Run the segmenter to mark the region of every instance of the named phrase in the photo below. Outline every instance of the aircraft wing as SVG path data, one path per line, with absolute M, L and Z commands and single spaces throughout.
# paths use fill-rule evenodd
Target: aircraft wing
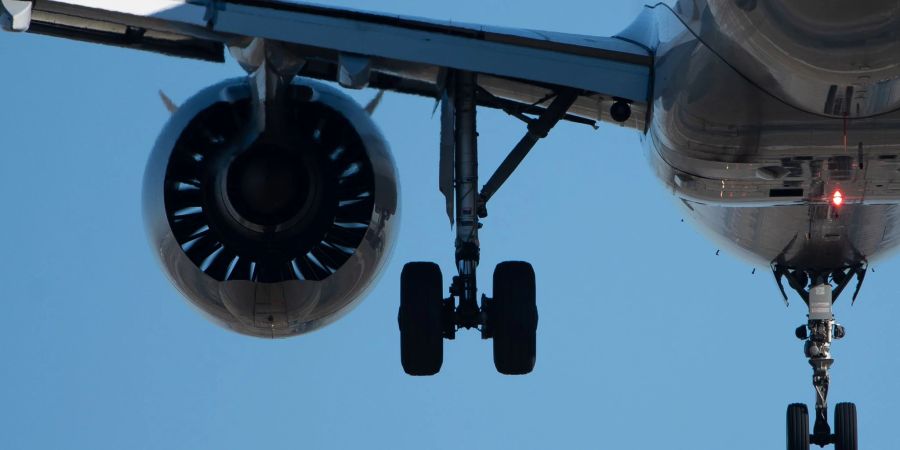
M 653 56 L 647 48 L 624 39 L 488 27 L 381 14 L 296 2 L 252 0 L 153 0 L 133 1 L 111 0 L 46 0 L 36 1 L 2 0 L 5 29 L 152 51 L 176 56 L 223 62 L 225 49 L 246 45 L 253 37 L 288 43 L 293 53 L 307 61 L 298 75 L 336 81 L 347 87 L 369 87 L 439 98 L 447 68 L 479 73 L 479 104 L 521 114 L 543 110 L 560 88 L 576 90 L 579 96 L 564 119 L 590 123 L 610 120 L 609 107 L 619 98 L 631 102 L 633 113 L 626 126 L 644 130 Z M 356 83 L 353 76 L 362 70 L 366 75 L 364 83 Z

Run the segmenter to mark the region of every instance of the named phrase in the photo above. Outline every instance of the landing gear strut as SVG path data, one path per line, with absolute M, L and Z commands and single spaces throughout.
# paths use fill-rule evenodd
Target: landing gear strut
M 811 443 L 823 447 L 833 443 L 836 450 L 858 450 L 856 407 L 853 403 L 838 403 L 835 409 L 835 428 L 833 433 L 828 420 L 828 395 L 830 380 L 830 370 L 834 362 L 831 353 L 831 346 L 834 340 L 842 339 L 845 335 L 844 327 L 836 323 L 833 311 L 833 303 L 855 273 L 860 283 L 866 266 L 841 269 L 832 273 L 810 273 L 774 267 L 776 276 L 781 287 L 781 277 L 786 277 L 792 288 L 796 289 L 809 307 L 808 323 L 797 328 L 795 333 L 798 338 L 805 341 L 804 352 L 813 370 L 813 385 L 816 394 L 814 430 L 809 434 L 809 419 L 807 407 L 803 404 L 791 404 L 787 411 L 787 450 L 809 450 Z M 806 283 L 812 279 L 812 287 L 806 290 Z M 833 290 L 831 282 L 837 283 L 837 289 Z
M 513 172 L 529 152 L 565 115 L 578 96 L 576 91 L 560 91 L 539 118 L 531 118 L 521 114 L 515 115 L 528 123 L 528 132 L 510 153 L 480 192 L 478 188 L 478 164 L 476 110 L 480 93 L 485 95 L 477 85 L 477 75 L 471 72 L 455 71 L 448 73 L 442 108 L 442 140 L 441 189 L 448 198 L 448 213 L 456 227 L 455 259 L 458 275 L 453 277 L 448 298 L 441 298 L 442 280 L 439 267 L 432 263 L 410 263 L 405 266 L 401 282 L 401 305 L 398 317 L 401 334 L 401 358 L 404 369 L 409 375 L 434 375 L 440 370 L 443 350 L 442 340 L 434 338 L 439 331 L 442 338 L 453 340 L 460 329 L 479 329 L 483 339 L 493 339 L 494 366 L 501 374 L 520 375 L 532 372 L 536 359 L 536 332 L 538 320 L 534 269 L 527 262 L 503 262 L 496 267 L 493 278 L 493 299 L 482 294 L 479 302 L 477 271 L 480 260 L 480 244 L 478 232 L 482 225 L 480 219 L 487 217 L 487 202 Z

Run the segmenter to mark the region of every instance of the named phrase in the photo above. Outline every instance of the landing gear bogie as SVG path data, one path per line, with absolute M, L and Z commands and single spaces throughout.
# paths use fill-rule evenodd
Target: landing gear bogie
M 796 403 L 788 406 L 787 413 L 787 450 L 809 450 L 811 445 L 823 447 L 833 444 L 835 450 L 858 450 L 858 438 L 856 405 L 852 403 L 838 403 L 835 408 L 834 417 L 834 433 L 825 433 L 821 429 L 817 432 L 810 433 L 809 425 L 810 421 L 808 409 L 805 404 Z
M 434 342 L 440 331 L 441 338 L 454 339 L 459 329 L 479 329 L 483 339 L 493 339 L 494 366 L 501 374 L 518 375 L 530 373 L 535 366 L 537 317 L 534 269 L 526 262 L 507 262 L 499 264 L 494 273 L 494 299 L 478 294 L 477 271 L 480 260 L 480 219 L 487 217 L 487 203 L 519 165 L 531 149 L 561 120 L 580 95 L 577 90 L 562 89 L 554 93 L 548 107 L 534 117 L 518 112 L 507 111 L 528 124 L 528 130 L 479 192 L 476 111 L 479 98 L 487 92 L 478 86 L 478 76 L 470 71 L 447 71 L 441 98 L 441 141 L 440 190 L 445 196 L 447 213 L 455 229 L 455 259 L 457 275 L 453 276 L 448 299 L 439 299 L 443 291 L 434 287 L 441 274 L 435 265 L 428 263 L 412 263 L 404 269 L 400 317 L 402 358 L 405 371 L 414 375 L 432 375 L 440 371 L 442 347 Z
M 476 328 L 481 330 L 483 339 L 493 339 L 494 364 L 498 372 L 505 375 L 523 375 L 532 372 L 536 359 L 536 334 L 538 317 L 536 304 L 535 273 L 530 263 L 516 261 L 500 263 L 494 273 L 494 298 L 483 296 L 481 306 L 475 305 L 475 309 L 456 299 L 461 292 L 459 277 L 454 277 L 450 298 L 442 298 L 442 273 L 435 263 L 417 262 L 405 265 L 401 277 L 401 304 L 398 316 L 401 338 L 401 362 L 406 373 L 415 376 L 429 376 L 439 373 L 443 359 L 443 339 L 454 339 L 458 329 Z

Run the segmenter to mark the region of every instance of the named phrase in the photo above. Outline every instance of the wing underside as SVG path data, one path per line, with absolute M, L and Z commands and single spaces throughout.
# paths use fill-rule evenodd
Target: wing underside
M 168 55 L 212 61 L 224 61 L 226 48 L 245 45 L 250 39 L 261 38 L 286 43 L 294 55 L 305 60 L 300 76 L 342 82 L 342 71 L 365 66 L 365 82 L 347 87 L 370 87 L 440 99 L 447 69 L 478 72 L 479 104 L 518 114 L 540 113 L 562 89 L 575 90 L 580 94 L 564 119 L 580 122 L 611 121 L 608 110 L 616 100 L 630 101 L 634 113 L 625 126 L 644 130 L 649 93 L 652 56 L 647 48 L 615 37 L 595 37 L 450 23 L 299 3 L 271 1 L 155 0 L 128 3 L 117 0 L 24 1 L 2 0 L 6 28 L 15 30 L 162 53 Z

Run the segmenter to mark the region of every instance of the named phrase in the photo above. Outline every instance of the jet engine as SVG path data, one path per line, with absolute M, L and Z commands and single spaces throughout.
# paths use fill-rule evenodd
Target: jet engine
M 143 211 L 151 245 L 171 281 L 191 303 L 217 323 L 242 334 L 269 338 L 294 336 L 319 328 L 339 318 L 358 303 L 383 267 L 392 246 L 398 203 L 396 170 L 386 142 L 364 109 L 336 88 L 308 80 L 296 80 L 279 95 L 277 106 L 267 107 L 263 127 L 247 79 L 234 79 L 209 87 L 190 99 L 174 113 L 157 140 L 146 170 L 143 189 Z

